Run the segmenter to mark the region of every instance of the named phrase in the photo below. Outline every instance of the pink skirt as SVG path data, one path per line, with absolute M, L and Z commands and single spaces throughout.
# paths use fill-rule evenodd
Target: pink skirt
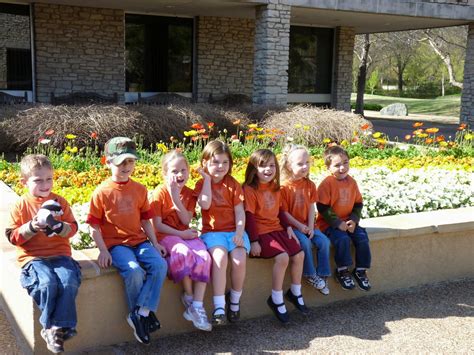
M 209 283 L 212 261 L 211 257 L 204 243 L 199 238 L 191 239 L 185 239 L 175 236 L 165 236 L 160 242 L 161 245 L 166 248 L 168 255 L 166 259 L 168 263 L 168 277 L 176 283 L 181 282 L 185 276 L 189 276 L 191 280 Z

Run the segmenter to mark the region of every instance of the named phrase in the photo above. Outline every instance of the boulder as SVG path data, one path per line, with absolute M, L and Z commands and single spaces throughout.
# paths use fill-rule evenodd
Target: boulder
M 408 114 L 408 110 L 406 105 L 401 103 L 395 103 L 387 106 L 383 108 L 380 112 L 381 115 L 398 116 L 407 116 Z

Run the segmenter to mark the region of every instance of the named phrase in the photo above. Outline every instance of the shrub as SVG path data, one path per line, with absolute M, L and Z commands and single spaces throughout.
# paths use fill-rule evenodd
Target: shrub
M 376 111 L 380 111 L 383 107 L 384 106 L 376 103 L 364 103 L 364 110 Z M 354 110 L 356 105 L 355 103 L 351 103 L 351 109 L 353 109 Z
M 359 115 L 346 112 L 301 105 L 291 107 L 291 108 L 283 112 L 279 112 L 267 116 L 263 123 L 263 127 L 269 129 L 276 129 L 284 131 L 286 135 L 298 141 L 308 145 L 321 145 L 323 141 L 328 139 L 334 142 L 351 142 L 355 132 L 362 134 L 361 127 L 369 122 Z

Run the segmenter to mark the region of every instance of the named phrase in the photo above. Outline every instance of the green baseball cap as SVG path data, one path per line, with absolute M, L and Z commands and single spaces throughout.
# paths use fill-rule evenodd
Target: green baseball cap
M 115 165 L 120 165 L 125 159 L 130 158 L 137 160 L 138 156 L 136 149 L 136 145 L 134 141 L 126 137 L 115 137 L 106 142 L 104 150 L 107 161 Z

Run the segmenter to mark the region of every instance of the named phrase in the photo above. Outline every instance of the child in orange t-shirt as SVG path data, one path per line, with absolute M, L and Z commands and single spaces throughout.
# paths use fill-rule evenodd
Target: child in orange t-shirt
M 165 179 L 165 185 L 156 189 L 153 194 L 151 205 L 153 216 L 153 223 L 159 242 L 166 248 L 168 255 L 167 259 L 170 278 L 176 283 L 182 282 L 184 289 L 182 300 L 185 307 L 184 318 L 192 322 L 196 328 L 206 331 L 212 331 L 212 326 L 208 320 L 203 304 L 203 300 L 207 284 L 210 280 L 211 258 L 204 243 L 199 239 L 197 231 L 188 227 L 195 212 L 196 200 L 192 190 L 185 185 L 189 177 L 189 165 L 183 154 L 176 151 L 171 151 L 164 156 L 161 163 L 163 175 Z
M 310 157 L 307 148 L 301 145 L 290 144 L 285 147 L 282 153 L 281 162 L 281 172 L 283 183 L 281 188 L 282 206 L 290 223 L 294 228 L 295 234 L 298 238 L 305 255 L 303 274 L 308 283 L 325 295 L 329 295 L 329 289 L 327 283 L 327 278 L 330 274 L 329 254 L 330 240 L 319 229 L 315 228 L 315 221 L 316 209 L 315 204 L 318 198 L 318 193 L 315 184 L 309 179 L 310 167 Z M 312 251 L 313 244 L 317 249 L 317 268 L 315 268 Z
M 17 259 L 22 269 L 20 279 L 21 284 L 39 307 L 41 315 L 39 320 L 42 326 L 41 334 L 51 352 L 56 353 L 64 351 L 63 342 L 77 334 L 76 328 L 77 320 L 75 299 L 81 282 L 81 274 L 79 264 L 71 258 L 71 251 L 69 240 L 77 231 L 78 227 L 69 205 L 65 199 L 51 192 L 53 185 L 53 168 L 47 156 L 32 154 L 24 157 L 20 163 L 21 183 L 29 189 L 16 203 L 11 211 L 6 234 L 8 239 L 17 249 Z
M 251 155 L 246 169 L 244 187 L 246 219 L 246 229 L 251 239 L 251 255 L 255 257 L 274 258 L 272 285 L 272 294 L 267 300 L 267 304 L 274 313 L 279 321 L 286 323 L 290 320 L 283 298 L 283 283 L 286 269 L 290 263 L 291 287 L 285 294 L 288 300 L 301 312 L 308 313 L 309 309 L 305 306 L 301 292 L 301 280 L 303 268 L 304 254 L 300 247 L 299 242 L 281 208 L 281 198 L 278 162 L 273 152 L 267 149 L 259 149 Z
M 318 211 L 317 224 L 318 228 L 328 236 L 335 249 L 336 272 L 335 277 L 344 289 L 353 289 L 355 285 L 348 268 L 352 263 L 350 246 L 351 240 L 354 245 L 356 252 L 356 263 L 352 274 L 358 285 L 363 290 L 368 291 L 371 287 L 366 271 L 371 265 L 371 255 L 368 236 L 364 228 L 360 227 L 359 223 L 363 206 L 362 197 L 356 182 L 349 174 L 349 155 L 344 149 L 338 146 L 328 147 L 324 153 L 324 161 L 331 175 L 324 179 L 318 187 L 319 197 L 317 204 Z
M 230 323 L 237 322 L 240 318 L 240 298 L 242 293 L 246 270 L 246 258 L 250 248 L 249 238 L 245 232 L 245 213 L 243 205 L 243 194 L 241 186 L 231 175 L 233 162 L 229 147 L 222 141 L 216 140 L 208 143 L 202 152 L 201 163 L 202 167 L 199 171 L 204 178 L 196 183 L 195 194 L 202 209 L 202 221 L 203 227 L 201 237 L 212 256 L 213 261 L 212 272 L 214 309 L 212 319 L 213 325 L 225 324 L 225 312 Z M 231 289 L 225 296 L 226 280 L 226 272 L 229 259 L 231 263 Z
M 148 199 L 146 187 L 130 179 L 135 167 L 135 163 L 138 158 L 135 142 L 125 137 L 114 137 L 105 144 L 105 152 L 107 165 L 111 171 L 111 178 L 105 181 L 94 191 L 91 201 L 87 222 L 90 226 L 92 236 L 99 250 L 98 262 L 100 267 L 105 268 L 112 265 L 117 268 L 124 281 L 126 297 L 129 310 L 126 320 L 133 330 L 135 338 L 141 343 L 150 344 L 150 333 L 160 328 L 160 324 L 154 313 L 158 307 L 161 289 L 167 273 L 167 264 L 162 256 L 166 256 L 166 251 L 158 242 L 150 219 L 152 215 Z

